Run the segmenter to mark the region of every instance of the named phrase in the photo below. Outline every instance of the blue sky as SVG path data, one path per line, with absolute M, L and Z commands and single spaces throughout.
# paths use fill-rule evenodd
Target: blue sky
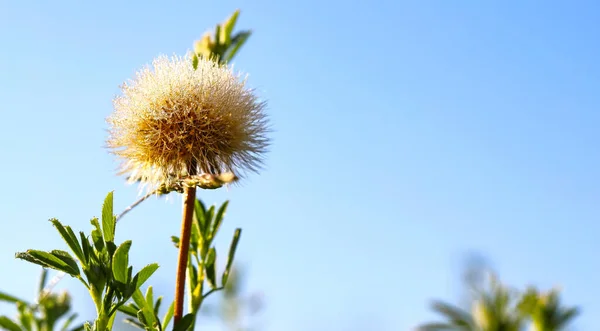
M 0 1 L 0 84 L 2 201 L 0 211 L 0 289 L 29 299 L 33 296 L 39 269 L 14 258 L 14 252 L 32 248 L 47 249 L 66 248 L 47 219 L 55 217 L 79 230 L 89 231 L 89 218 L 98 216 L 105 193 L 115 189 L 116 209 L 122 209 L 137 198 L 137 189 L 115 175 L 116 160 L 103 148 L 112 101 L 121 83 L 159 54 L 184 54 L 204 32 L 239 7 L 243 11 L 237 28 L 252 28 L 255 32 L 234 63 L 236 68 L 250 74 L 249 81 L 269 103 L 273 143 L 264 171 L 228 191 L 202 192 L 200 196 L 208 204 L 232 200 L 218 244 L 224 251 L 235 226 L 244 228 L 238 259 L 248 267 L 248 289 L 263 292 L 268 306 L 260 319 L 262 330 L 405 330 L 434 317 L 427 306 L 430 299 L 459 300 L 459 263 L 466 252 L 476 250 L 490 258 L 504 280 L 513 285 L 563 286 L 566 303 L 582 305 L 583 313 L 576 325 L 582 330 L 591 330 L 600 307 L 594 281 L 600 278 L 599 239 L 600 159 L 597 146 L 600 136 L 600 64 L 600 6 L 595 1 L 385 1 L 359 3 L 309 0 L 292 3 L 279 1 L 155 2 Z M 151 200 L 129 214 L 117 229 L 117 240 L 133 239 L 132 260 L 137 268 L 154 261 L 162 265 L 151 281 L 159 292 L 171 300 L 176 254 L 168 236 L 178 233 L 181 200 L 175 196 L 169 201 Z M 93 306 L 80 284 L 65 279 L 59 287 L 70 287 L 83 318 L 93 318 Z M 0 305 L 0 313 L 12 312 L 6 305 Z

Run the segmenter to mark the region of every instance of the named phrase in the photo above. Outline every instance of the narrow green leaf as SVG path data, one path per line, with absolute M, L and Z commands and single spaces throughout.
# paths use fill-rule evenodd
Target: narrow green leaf
M 209 250 L 205 264 L 206 275 L 210 286 L 214 289 L 217 288 L 216 277 L 216 251 L 214 247 Z
M 112 263 L 112 270 L 114 279 L 122 283 L 127 283 L 128 269 L 128 254 L 132 243 L 131 240 L 129 240 L 122 243 L 116 250 L 113 256 Z
M 81 274 L 77 263 L 75 260 L 68 252 L 59 250 L 54 250 L 49 253 L 61 260 L 65 263 L 74 271 L 76 271 L 76 273 L 71 275 L 77 276 Z
M 137 311 L 140 309 L 137 309 L 130 304 L 131 305 L 123 305 L 118 308 L 119 311 L 125 314 L 133 317 L 137 317 Z
M 145 326 L 144 329 L 149 330 L 149 324 L 144 313 L 143 309 L 137 312 L 137 317 L 140 322 Z
M 82 263 L 86 266 L 90 265 L 89 264 L 90 254 L 90 245 L 88 239 L 85 235 L 84 232 L 80 231 L 79 234 L 80 234 L 80 238 L 83 255 L 83 259 Z
M 97 218 L 92 218 L 90 222 L 94 227 L 95 229 L 91 232 L 92 239 L 94 246 L 98 252 L 102 252 L 103 251 L 105 246 L 104 243 L 104 239 L 102 235 L 102 231 L 100 227 L 99 222 Z
M 133 266 L 129 266 L 128 270 L 127 271 L 127 282 L 128 284 L 132 282 Z M 136 281 L 137 283 L 137 280 Z
M 156 263 L 152 263 L 147 265 L 140 270 L 136 275 L 137 279 L 136 285 L 136 289 L 139 289 L 159 267 L 160 266 Z
M 225 269 L 222 276 L 222 286 L 226 286 L 230 273 L 231 269 L 234 259 L 236 251 L 241 235 L 241 228 L 237 228 L 234 233 L 234 234 L 229 250 L 228 257 Z
M 65 229 L 68 233 L 69 237 L 73 243 L 73 247 L 70 246 L 70 247 L 77 258 L 82 262 L 84 258 L 82 249 L 80 245 L 79 244 L 77 237 L 74 232 L 70 226 L 65 226 Z
M 190 244 L 190 253 L 193 254 L 197 254 L 199 245 L 200 237 L 199 227 L 197 223 L 193 222 L 191 227 Z
M 217 25 L 215 29 L 215 46 L 217 47 L 221 45 L 221 26 L 219 25 Z
M 18 324 L 17 324 L 9 318 L 5 316 L 0 316 L 0 327 L 1 327 L 9 331 L 22 331 L 22 330 Z
M 141 291 L 138 288 L 133 294 L 132 298 L 141 310 L 137 312 L 138 319 L 144 323 L 147 327 L 151 327 L 156 321 L 153 311 L 153 306 L 151 303 L 149 306 Z
M 78 269 L 76 270 L 72 269 L 69 265 L 62 260 L 55 256 L 49 253 L 41 251 L 35 250 L 29 250 L 23 253 L 17 253 L 16 258 L 22 259 L 41 266 L 57 270 L 62 271 L 71 275 L 78 275 L 79 271 Z
M 154 309 L 154 301 L 153 294 L 153 290 L 152 286 L 149 286 L 147 289 L 145 297 L 146 305 L 148 307 L 153 307 Z
M 141 311 L 145 318 L 147 323 L 146 326 L 152 328 L 153 328 L 156 322 L 156 317 L 154 316 L 153 309 L 148 307 L 144 307 Z
M 133 300 L 140 310 L 141 310 L 144 308 L 153 308 L 153 306 L 148 307 L 145 298 L 140 289 L 137 289 L 132 296 L 132 298 Z
M 211 222 L 211 228 L 209 240 L 211 240 L 216 237 L 216 235 L 222 223 L 229 201 L 225 201 L 221 206 L 218 211 L 213 222 Z
M 25 305 L 21 303 L 19 303 L 17 308 L 19 312 L 18 317 L 20 324 L 21 329 L 23 329 L 27 331 L 31 331 L 33 330 L 34 318 L 30 308 Z
M 46 263 L 35 258 L 27 252 L 18 252 L 15 254 L 15 258 L 24 260 L 34 264 L 36 264 L 44 268 L 50 268 L 50 266 Z
M 104 239 L 107 242 L 114 242 L 115 225 L 116 219 L 113 213 L 113 193 L 111 190 L 106 197 L 102 207 L 102 227 Z
M 26 302 L 18 298 L 8 294 L 1 291 L 0 292 L 0 301 L 3 301 L 12 303 L 16 303 L 21 302 L 27 304 Z
M 208 209 L 205 213 L 206 224 L 206 228 L 209 229 L 212 227 L 212 223 L 214 220 L 215 206 L 213 205 L 208 208 Z
M 163 297 L 161 295 L 157 300 L 154 306 L 154 312 L 157 317 L 159 312 L 159 311 L 162 301 Z
M 173 316 L 174 312 L 174 302 L 172 302 L 164 316 L 162 320 L 162 329 L 166 331 L 167 327 L 171 320 Z
M 197 199 L 195 203 L 194 216 L 195 221 L 197 222 L 200 230 L 200 235 L 205 235 L 205 233 L 207 226 L 207 222 L 205 218 L 206 209 L 204 205 L 200 199 Z
M 250 36 L 251 35 L 251 31 L 245 31 L 237 34 L 232 40 L 231 46 L 229 47 L 225 53 L 223 60 L 226 63 L 230 62 L 235 56 L 239 50 L 244 44 Z
M 63 239 L 65 241 L 77 258 L 83 261 L 83 253 L 81 248 L 78 243 L 77 238 L 69 226 L 63 226 L 56 218 L 49 220 L 58 231 Z
M 69 330 L 70 331 L 83 331 L 85 327 L 85 324 L 81 324 Z
M 171 240 L 177 249 L 178 247 L 179 249 L 179 244 L 180 240 L 179 237 L 175 236 L 171 236 Z
M 61 331 L 67 331 L 68 328 L 74 320 L 78 315 L 77 313 L 72 313 L 63 324 L 62 328 L 61 326 Z
M 223 26 L 222 43 L 226 45 L 229 45 L 231 41 L 231 36 L 239 15 L 240 14 L 240 10 L 238 9 L 224 22 Z
M 190 313 L 182 317 L 182 319 L 174 326 L 173 331 L 187 331 L 192 324 L 194 320 L 194 314 Z
M 190 283 L 190 286 L 193 288 L 197 284 L 199 283 L 198 276 L 198 272 L 196 266 L 190 261 L 189 260 L 188 267 L 188 275 Z

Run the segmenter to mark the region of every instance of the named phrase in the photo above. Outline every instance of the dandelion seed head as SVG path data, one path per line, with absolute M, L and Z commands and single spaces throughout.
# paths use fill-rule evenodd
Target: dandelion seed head
M 122 162 L 118 174 L 128 174 L 130 181 L 138 181 L 152 189 L 163 183 L 168 183 L 187 176 L 205 173 L 214 174 L 233 172 L 241 176 L 248 172 L 257 172 L 261 167 L 264 154 L 269 144 L 267 120 L 264 111 L 266 104 L 258 99 L 253 90 L 247 88 L 245 78 L 235 74 L 231 68 L 207 59 L 200 59 L 196 71 L 192 66 L 191 56 L 173 57 L 159 56 L 148 66 L 137 72 L 135 78 L 124 83 L 121 87 L 121 94 L 113 100 L 114 111 L 107 120 L 109 127 L 108 147 Z

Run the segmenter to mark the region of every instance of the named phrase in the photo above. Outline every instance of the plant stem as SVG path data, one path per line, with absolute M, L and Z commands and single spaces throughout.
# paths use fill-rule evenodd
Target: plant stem
M 188 262 L 190 239 L 196 195 L 196 187 L 185 187 L 184 192 L 183 214 L 182 217 L 181 233 L 179 245 L 179 251 L 177 267 L 176 284 L 174 311 L 173 317 L 175 326 L 179 322 L 182 317 L 183 313 L 186 274 Z

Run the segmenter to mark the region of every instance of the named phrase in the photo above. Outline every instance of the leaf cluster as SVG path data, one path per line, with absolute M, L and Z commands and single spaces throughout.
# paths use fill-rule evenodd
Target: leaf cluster
M 86 324 L 86 330 L 104 330 L 112 325 L 116 310 L 132 297 L 135 293 L 158 268 L 158 264 L 154 263 L 146 266 L 137 273 L 133 275 L 133 267 L 129 265 L 129 251 L 131 247 L 131 240 L 126 241 L 117 246 L 114 241 L 115 233 L 116 217 L 113 212 L 113 193 L 109 192 L 103 204 L 101 221 L 93 217 L 90 222 L 93 227 L 90 236 L 81 231 L 77 237 L 70 226 L 65 226 L 57 219 L 50 220 L 68 246 L 71 252 L 60 250 L 44 251 L 31 249 L 24 252 L 17 253 L 16 257 L 41 266 L 61 271 L 81 281 L 88 290 L 96 306 L 98 317 L 93 325 Z

